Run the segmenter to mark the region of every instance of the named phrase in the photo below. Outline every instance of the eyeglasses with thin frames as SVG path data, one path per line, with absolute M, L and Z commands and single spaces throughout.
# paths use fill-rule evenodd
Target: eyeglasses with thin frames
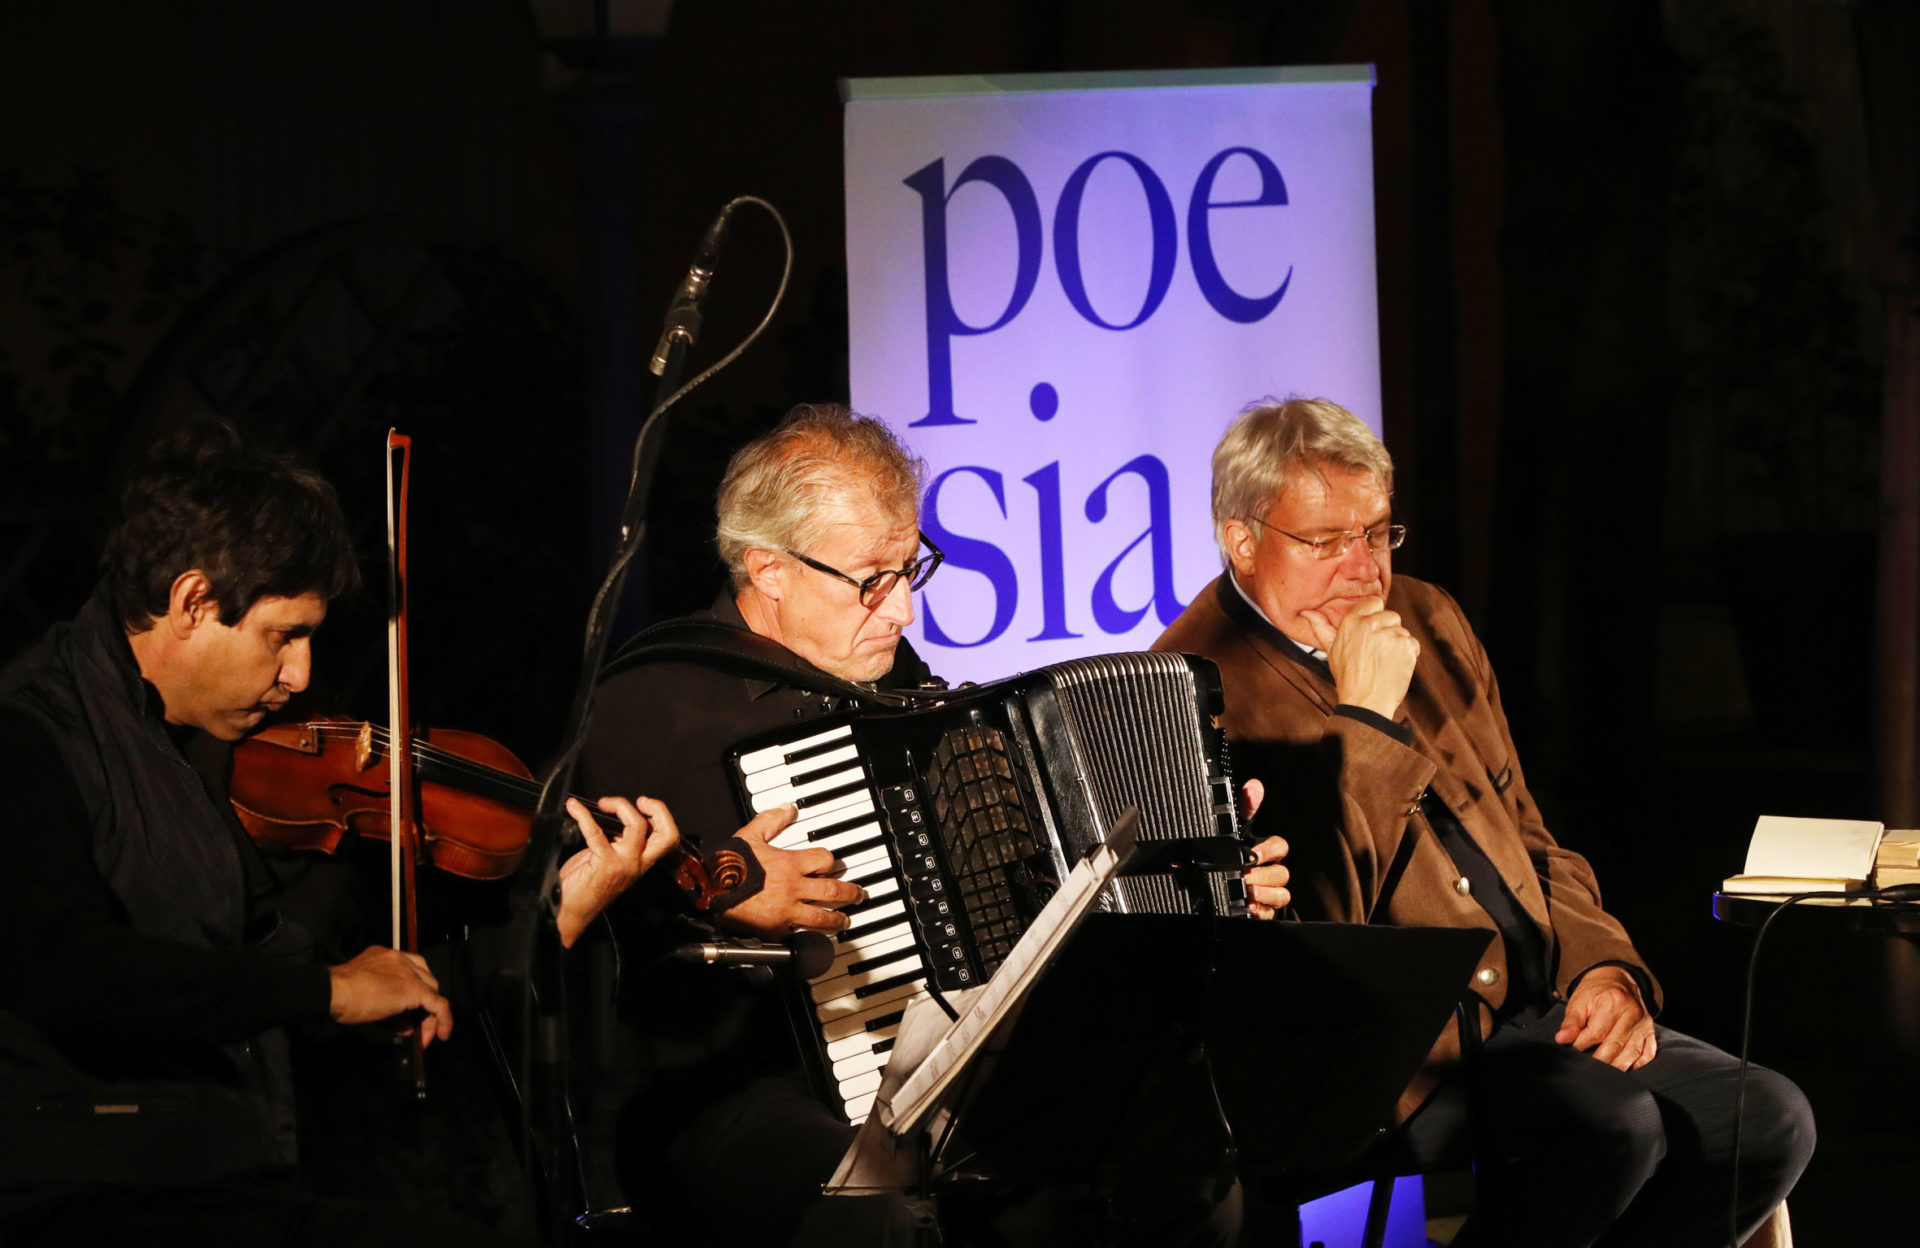
M 1404 524 L 1378 524 L 1362 532 L 1344 532 L 1313 538 L 1305 537 L 1280 528 L 1256 516 L 1245 516 L 1246 520 L 1279 533 L 1306 547 L 1313 558 L 1322 560 L 1342 558 L 1354 541 L 1364 540 L 1369 551 L 1377 554 L 1401 548 L 1408 531 Z
M 918 540 L 931 552 L 898 569 L 881 570 L 863 579 L 857 579 L 827 564 L 790 549 L 784 552 L 808 567 L 855 587 L 858 591 L 861 604 L 870 609 L 877 608 L 890 594 L 900 580 L 905 579 L 910 590 L 917 590 L 927 583 L 944 560 L 944 554 L 936 544 L 923 533 Z

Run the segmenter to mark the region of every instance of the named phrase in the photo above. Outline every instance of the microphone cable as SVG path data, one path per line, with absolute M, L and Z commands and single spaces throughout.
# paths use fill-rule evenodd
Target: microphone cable
M 536 956 L 540 918 L 558 902 L 560 854 L 571 843 L 557 797 L 569 791 L 590 723 L 594 686 L 605 652 L 612 611 L 645 535 L 643 496 L 651 474 L 642 472 L 662 417 L 689 393 L 738 359 L 763 333 L 784 302 L 793 269 L 794 248 L 790 230 L 778 208 L 758 196 L 746 195 L 727 201 L 695 260 L 709 259 L 735 206 L 753 203 L 773 217 L 783 240 L 784 258 L 778 286 L 759 322 L 736 346 L 692 380 L 658 398 L 635 439 L 619 545 L 588 611 L 578 683 L 560 740 L 565 742 L 542 780 L 525 861 L 512 889 L 507 946 L 502 969 L 503 980 L 519 980 L 520 1079 L 508 1069 L 506 1083 L 517 1092 L 523 1170 L 546 1177 L 547 1204 L 557 1195 L 555 1165 L 565 1166 L 555 1152 L 570 1143 L 578 1160 L 582 1147 L 569 1088 L 572 1081 L 565 1046 L 551 1030 L 564 1025 L 565 1006 L 558 1001 L 542 1006 L 539 968 L 551 959 Z M 557 1138 L 540 1148 L 529 1095 L 538 1084 L 558 1100 Z M 549 1208 L 539 1215 L 543 1240 L 554 1242 L 569 1232 L 557 1224 Z M 564 997 L 564 971 L 552 983 L 557 995 Z M 690 331 L 682 334 L 677 357 L 691 341 Z M 614 996 L 620 976 L 616 941 Z M 701 292 L 712 278 L 710 269 L 700 284 Z M 585 1204 L 586 1192 L 573 1193 Z
M 611 604 L 617 600 L 631 562 L 645 541 L 645 516 L 633 516 L 634 504 L 642 489 L 643 454 L 661 418 L 684 397 L 738 359 L 763 333 L 784 302 L 792 273 L 794 250 L 790 229 L 777 207 L 761 197 L 743 194 L 727 202 L 715 224 L 726 220 L 737 205 L 752 204 L 769 213 L 780 231 L 784 247 L 784 261 L 778 285 L 760 321 L 738 344 L 708 368 L 661 399 L 653 408 L 635 440 L 631 460 L 628 492 L 622 514 L 628 517 L 621 544 L 593 600 L 583 640 L 581 678 L 568 720 L 567 745 L 550 768 L 542 787 L 540 810 L 546 812 L 553 791 L 569 791 L 576 762 L 591 722 L 592 691 L 606 651 Z
M 1903 884 L 1858 894 L 1838 894 L 1830 891 L 1793 894 L 1784 897 L 1768 914 L 1758 927 L 1748 959 L 1743 996 L 1739 1065 L 1736 1082 L 1734 1128 L 1727 1219 L 1727 1248 L 1740 1248 L 1738 1220 L 1741 1143 L 1741 1133 L 1744 1117 L 1758 962 L 1764 940 L 1775 921 L 1791 907 L 1800 903 L 1838 897 L 1862 897 L 1870 901 L 1889 901 L 1901 904 L 1920 902 L 1920 884 Z

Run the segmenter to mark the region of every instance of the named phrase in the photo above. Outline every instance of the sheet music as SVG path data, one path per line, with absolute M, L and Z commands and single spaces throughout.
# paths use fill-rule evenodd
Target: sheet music
M 947 997 L 959 1012 L 951 1023 L 935 1000 L 918 1000 L 907 1008 L 872 1111 L 824 1189 L 827 1194 L 855 1195 L 907 1186 L 914 1178 L 915 1150 L 905 1138 L 922 1122 L 989 1037 L 1037 980 L 1046 966 L 1132 852 L 1139 819 L 1137 808 L 1128 808 L 1105 841 L 1077 865 L 1023 935 L 987 985 Z
M 1124 857 L 1132 851 L 1138 812 L 1131 810 L 1118 822 L 1113 835 L 1078 864 L 1002 964 L 989 984 L 969 995 L 968 1004 L 916 1066 L 906 1067 L 897 1048 L 888 1071 L 898 1064 L 911 1071 L 891 1097 L 876 1102 L 875 1115 L 895 1135 L 910 1132 L 1000 1022 L 1037 979 L 1039 973 L 1091 907 L 1101 890 L 1111 881 Z M 922 1009 L 939 1009 L 933 1001 L 915 1003 Z

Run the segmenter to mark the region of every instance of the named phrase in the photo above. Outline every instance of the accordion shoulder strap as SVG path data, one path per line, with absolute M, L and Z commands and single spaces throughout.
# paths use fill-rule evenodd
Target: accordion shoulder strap
M 832 693 L 874 706 L 901 707 L 917 705 L 923 700 L 908 693 L 849 682 L 808 664 L 787 648 L 747 630 L 713 620 L 690 618 L 665 621 L 645 629 L 626 644 L 602 673 L 602 679 L 649 663 L 684 662 L 824 693 Z

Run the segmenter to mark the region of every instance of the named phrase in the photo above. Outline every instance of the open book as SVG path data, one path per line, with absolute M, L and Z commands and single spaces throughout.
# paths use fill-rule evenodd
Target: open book
M 917 1000 L 907 1007 L 872 1110 L 824 1191 L 828 1194 L 856 1195 L 908 1186 L 914 1179 L 917 1153 L 908 1138 L 938 1110 L 945 1113 L 940 1100 L 1037 981 L 1050 960 L 1076 928 L 1133 849 L 1139 820 L 1137 808 L 1129 808 L 1116 822 L 1108 837 L 1074 868 L 985 986 L 947 995 L 958 1016 L 950 1020 L 934 999 Z
M 1873 872 L 1884 825 L 1867 821 L 1761 816 L 1756 823 L 1743 872 L 1723 881 L 1723 891 L 1730 893 L 1785 895 L 1820 892 L 1845 893 L 1865 890 Z

